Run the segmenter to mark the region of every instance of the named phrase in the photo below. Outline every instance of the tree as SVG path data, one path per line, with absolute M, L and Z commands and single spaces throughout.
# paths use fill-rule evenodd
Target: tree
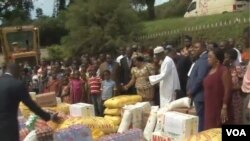
M 39 18 L 42 16 L 43 16 L 43 10 L 41 8 L 37 8 L 36 11 L 36 17 Z
M 186 11 L 188 6 L 192 0 L 171 0 L 164 4 L 156 7 L 156 14 L 158 18 L 162 18 L 177 17 L 183 17 L 183 16 Z
M 155 10 L 154 8 L 155 0 L 132 0 L 132 4 L 136 7 L 141 7 L 139 8 L 147 6 L 148 16 L 149 20 L 151 20 L 155 19 Z
M 31 17 L 31 10 L 35 9 L 34 8 L 32 0 L 1 0 L 0 3 L 0 17 L 3 25 L 20 24 L 30 21 Z
M 67 0 L 54 0 L 54 3 L 53 16 L 54 17 L 58 16 L 59 13 L 67 8 L 66 1 Z M 69 4 L 68 2 L 68 5 L 72 3 L 74 1 L 72 0 L 68 0 Z
M 65 18 L 64 20 L 63 14 L 59 14 L 59 16 L 55 18 L 44 16 L 42 16 L 33 22 L 33 24 L 39 27 L 40 33 L 40 38 L 41 46 L 49 46 L 55 44 L 60 44 L 60 41 L 62 37 L 68 34 L 68 32 L 65 28 L 64 23 Z
M 127 0 L 74 0 L 74 1 L 66 13 L 66 27 L 69 31 L 69 35 L 65 37 L 62 41 L 63 45 L 69 49 L 74 55 L 80 55 L 85 52 L 93 53 L 113 51 L 115 48 L 133 40 L 137 36 L 141 30 L 141 28 L 136 12 L 132 8 L 130 4 Z

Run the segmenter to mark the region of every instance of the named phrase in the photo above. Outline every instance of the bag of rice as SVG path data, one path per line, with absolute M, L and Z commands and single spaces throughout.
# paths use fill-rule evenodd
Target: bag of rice
M 117 128 L 118 128 L 113 122 L 106 119 L 102 117 L 88 117 L 84 118 L 78 117 L 73 117 L 66 119 L 63 123 L 58 126 L 57 130 L 65 129 L 68 128 L 73 125 L 85 125 L 91 129 L 98 129 L 105 133 L 106 134 L 117 132 Z
M 163 131 L 164 119 L 165 114 L 168 110 L 169 111 L 168 107 L 162 107 L 164 108 L 160 108 L 157 113 L 157 121 L 156 126 L 154 131 L 156 132 L 160 131 L 159 132 Z
M 104 111 L 105 116 L 106 115 L 119 116 L 121 115 L 121 108 L 117 108 L 109 109 L 111 108 L 106 108 Z
M 176 108 L 190 108 L 190 104 L 191 100 L 189 97 L 183 97 L 185 98 L 181 98 L 177 100 L 171 102 L 168 106 L 169 110 L 172 110 Z
M 122 133 L 128 130 L 130 125 L 132 121 L 132 115 L 130 110 L 125 110 L 123 115 L 121 123 L 118 129 L 118 133 Z
M 23 141 L 38 141 L 36 134 L 36 131 L 34 130 L 32 131 L 27 135 Z
M 222 130 L 219 128 L 215 128 L 213 129 L 207 130 L 193 135 L 185 140 L 186 141 L 222 141 Z
M 142 101 L 142 97 L 138 95 L 120 95 L 122 96 L 117 96 L 107 100 L 104 103 L 105 107 L 112 108 L 121 108 L 126 105 L 133 104 L 137 103 L 138 102 Z
M 113 116 L 105 115 L 104 118 L 113 122 L 114 124 L 119 126 L 121 122 L 121 117 L 119 116 Z
M 146 126 L 143 133 L 145 139 L 148 141 L 150 140 L 153 132 L 156 125 L 157 119 L 157 112 L 159 108 L 159 106 L 152 106 L 151 109 L 150 115 L 147 122 Z

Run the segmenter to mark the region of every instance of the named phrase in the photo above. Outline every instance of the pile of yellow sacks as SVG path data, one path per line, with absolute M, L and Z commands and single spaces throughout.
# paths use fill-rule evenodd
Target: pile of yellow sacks
M 215 129 L 211 129 L 198 133 L 193 135 L 189 138 L 184 141 L 222 141 L 222 132 L 221 128 L 213 128 Z
M 69 108 L 70 104 L 64 103 L 59 103 L 61 104 L 57 104 L 57 106 L 53 107 L 43 107 L 43 109 L 51 111 L 58 113 L 62 113 L 66 115 L 70 114 L 69 113 Z M 21 112 L 21 113 L 24 117 L 26 119 L 32 114 L 34 113 L 32 112 L 31 112 L 27 106 L 26 106 L 21 102 L 19 106 L 19 108 Z
M 93 131 L 98 130 L 102 131 L 105 134 L 116 133 L 118 129 L 118 125 L 117 127 L 113 122 L 106 119 L 102 117 L 89 117 L 85 118 L 77 117 L 73 117 L 66 119 L 64 122 L 57 126 L 57 130 L 65 129 L 68 128 L 73 125 L 84 125 L 88 127 Z
M 138 95 L 120 95 L 122 96 L 117 96 L 107 100 L 104 102 L 104 106 L 107 108 L 104 111 L 105 116 L 103 117 L 107 120 L 112 121 L 115 125 L 119 126 L 121 122 L 121 111 L 123 106 L 137 103 L 142 101 L 142 97 Z

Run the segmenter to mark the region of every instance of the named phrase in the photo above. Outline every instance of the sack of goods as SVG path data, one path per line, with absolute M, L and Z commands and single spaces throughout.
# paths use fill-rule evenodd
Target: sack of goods
M 116 108 L 110 109 L 112 108 L 106 108 L 104 111 L 105 116 L 106 115 L 117 116 L 121 116 L 121 108 Z
M 119 133 L 122 133 L 130 129 L 131 128 L 135 128 L 142 129 L 146 126 L 145 125 L 143 121 L 143 120 L 147 120 L 150 110 L 150 103 L 148 102 L 143 102 L 133 105 L 128 105 L 124 106 L 122 110 L 123 112 L 122 120 L 118 130 Z M 146 116 L 144 119 L 143 116 Z
M 132 129 L 130 130 L 129 130 L 123 133 L 119 133 L 113 134 L 106 136 L 103 137 L 98 140 L 99 141 L 144 141 L 144 138 L 143 138 L 141 129 Z
M 188 97 L 183 97 L 185 98 L 181 98 L 173 101 L 167 105 L 167 106 L 170 111 L 175 109 L 182 108 L 190 108 L 191 106 L 191 99 Z
M 57 131 L 54 136 L 54 141 L 93 141 L 91 131 L 87 126 L 79 125 L 73 125 L 68 128 L 62 129 Z
M 62 113 L 66 115 L 70 114 L 69 113 L 69 110 L 70 104 L 64 103 L 59 103 L 61 104 L 57 104 L 57 106 L 53 107 L 47 107 L 43 108 L 51 111 L 52 111 L 56 113 Z
M 203 141 L 221 141 L 222 139 L 222 132 L 221 128 L 213 128 L 215 129 L 211 129 L 198 133 L 193 135 L 185 140 L 186 141 L 198 141 L 196 140 Z
M 64 129 L 68 128 L 73 125 L 84 125 L 88 127 L 92 130 L 97 129 L 101 131 L 106 134 L 113 133 L 117 132 L 118 127 L 111 121 L 106 119 L 102 117 L 88 117 L 84 118 L 78 117 L 72 117 L 67 119 L 64 122 L 58 126 L 57 130 Z
M 187 97 L 183 97 L 185 98 L 181 98 L 170 103 L 167 107 L 169 111 L 174 111 L 178 112 L 192 115 L 196 115 L 196 113 L 195 108 L 191 107 L 191 99 Z
M 35 130 L 36 132 L 37 140 L 40 141 L 54 141 L 53 136 L 54 134 L 51 128 L 50 127 L 46 127 L 44 128 L 37 129 Z
M 112 121 L 115 125 L 119 126 L 121 122 L 121 116 L 114 116 L 106 115 L 103 117 L 107 120 L 108 120 Z
M 70 108 L 70 116 L 75 117 L 91 117 L 95 116 L 94 106 L 92 104 L 82 103 L 78 103 L 70 105 L 69 110 Z
M 60 103 L 62 104 L 59 104 L 53 107 L 43 107 L 44 110 L 48 110 L 56 113 L 61 113 L 67 115 L 69 114 L 69 108 L 70 104 L 64 103 Z M 26 106 L 21 102 L 19 105 L 19 108 L 23 117 L 26 119 L 28 119 L 30 115 L 34 114 L 34 113 L 30 111 L 28 107 Z
M 151 109 L 150 115 L 147 122 L 146 126 L 143 133 L 144 137 L 147 141 L 150 141 L 151 137 L 156 125 L 157 119 L 157 112 L 159 108 L 159 106 L 152 106 Z
M 117 96 L 107 100 L 104 103 L 105 107 L 110 108 L 121 108 L 126 105 L 133 104 L 138 103 L 136 102 L 140 102 L 142 101 L 142 97 L 138 95 L 120 95 L 122 96 Z
M 98 129 L 94 129 L 93 131 L 92 129 L 92 136 L 94 141 L 98 140 L 99 139 L 105 135 L 103 131 L 102 133 L 102 131 Z
M 20 141 L 38 141 L 36 131 L 34 130 L 32 131 L 22 140 Z

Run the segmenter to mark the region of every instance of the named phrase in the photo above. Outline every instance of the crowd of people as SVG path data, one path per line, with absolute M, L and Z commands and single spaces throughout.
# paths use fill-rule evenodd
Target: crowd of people
M 192 37 L 186 35 L 184 41 L 185 46 L 178 50 L 171 45 L 161 46 L 154 48 L 143 49 L 141 46 L 123 47 L 119 49 L 120 55 L 116 58 L 111 54 L 101 54 L 93 56 L 85 54 L 80 57 L 69 62 L 59 61 L 50 62 L 42 61 L 41 65 L 33 68 L 27 63 L 21 64 L 22 72 L 20 78 L 24 83 L 27 89 L 38 94 L 50 92 L 55 92 L 57 97 L 61 98 L 63 102 L 74 104 L 80 102 L 91 103 L 94 105 L 96 116 L 103 116 L 103 102 L 113 96 L 125 94 L 136 94 L 141 95 L 144 101 L 148 101 L 154 105 L 160 105 L 160 107 L 164 107 L 172 101 L 184 97 L 190 97 L 195 106 L 196 112 L 199 117 L 199 131 L 212 128 L 219 127 L 223 124 L 229 123 L 232 124 L 250 124 L 249 103 L 250 93 L 250 65 L 248 65 L 249 55 L 250 28 L 248 27 L 244 32 L 246 42 L 245 47 L 247 52 L 241 50 L 237 48 L 234 40 L 230 38 L 219 43 L 199 41 L 192 41 Z

